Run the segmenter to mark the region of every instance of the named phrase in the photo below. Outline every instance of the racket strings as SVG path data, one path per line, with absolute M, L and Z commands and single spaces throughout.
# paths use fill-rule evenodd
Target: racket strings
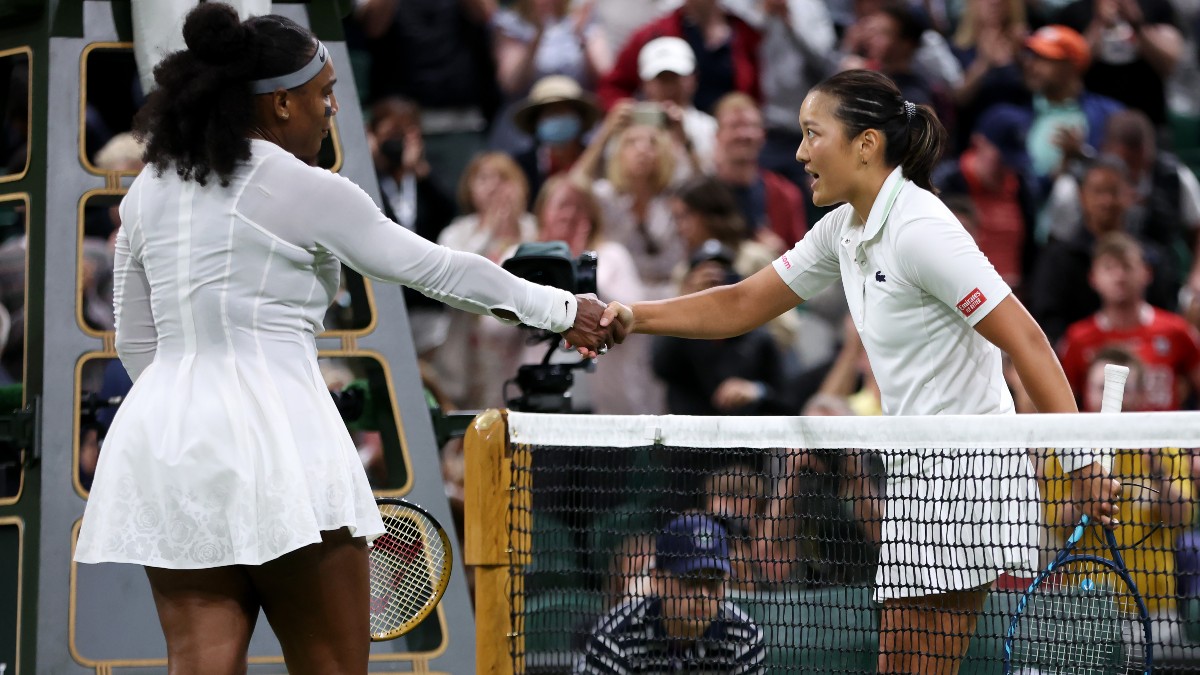
M 1139 670 L 1144 657 L 1144 645 L 1133 597 L 1119 578 L 1100 570 L 1094 565 L 1069 565 L 1057 580 L 1045 582 L 1035 590 L 1021 619 L 1013 645 L 1013 672 L 1077 674 L 1090 673 L 1123 673 Z
M 387 533 L 374 540 L 370 555 L 371 613 L 371 634 L 377 636 L 390 635 L 428 613 L 429 606 L 437 601 L 447 570 L 447 553 L 438 530 L 422 515 L 399 506 L 391 505 L 380 509 Z

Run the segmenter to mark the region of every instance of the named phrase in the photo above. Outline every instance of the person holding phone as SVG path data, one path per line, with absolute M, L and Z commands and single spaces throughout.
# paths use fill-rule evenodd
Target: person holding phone
M 697 88 L 696 57 L 692 48 L 684 39 L 668 36 L 654 39 L 647 43 L 638 54 L 638 70 L 641 81 L 640 96 L 644 102 L 635 108 L 640 111 L 635 122 L 673 127 L 677 122 L 681 127 L 682 134 L 678 139 L 698 168 L 706 172 L 712 169 L 717 123 L 714 117 L 697 109 L 693 103 Z

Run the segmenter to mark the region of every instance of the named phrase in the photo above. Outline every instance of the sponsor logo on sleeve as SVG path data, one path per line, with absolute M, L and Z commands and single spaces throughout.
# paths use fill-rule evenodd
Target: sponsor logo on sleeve
M 788 258 L 786 254 L 781 257 L 782 263 L 785 269 L 791 270 L 792 265 Z
M 965 317 L 969 317 L 975 311 L 985 304 L 987 299 L 978 287 L 971 291 L 961 300 L 957 304 L 957 308 Z

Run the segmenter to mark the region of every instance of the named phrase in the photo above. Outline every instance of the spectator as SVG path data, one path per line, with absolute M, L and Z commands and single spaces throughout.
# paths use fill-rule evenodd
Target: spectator
M 1083 75 L 1091 62 L 1091 52 L 1087 42 L 1079 33 L 1065 26 L 1053 25 L 1040 28 L 1026 40 L 1023 67 L 1026 85 L 1033 94 L 1032 107 L 1016 107 L 1024 114 L 1027 133 L 1027 147 L 1034 175 L 1041 179 L 1049 179 L 1062 172 L 1067 161 L 1081 159 L 1092 153 L 1091 149 L 1100 146 L 1107 118 L 1123 106 L 1113 100 L 1084 89 Z
M 652 596 L 631 598 L 601 618 L 571 671 L 577 675 L 591 675 L 637 672 L 672 672 L 682 670 L 758 675 L 765 672 L 764 632 L 742 609 L 725 597 L 731 569 L 726 529 L 707 515 L 689 514 L 674 518 L 657 538 Z
M 679 7 L 683 0 L 604 0 L 595 3 L 594 12 L 598 21 L 604 28 L 610 45 L 617 47 L 624 46 L 632 34 L 643 25 Z
M 344 22 L 349 48 L 365 57 L 364 73 L 358 78 L 360 95 L 369 102 L 397 94 L 415 102 L 422 111 L 422 130 L 433 177 L 446 193 L 452 192 L 468 162 L 485 147 L 485 133 L 501 102 L 488 27 L 495 5 L 491 0 L 367 0 L 357 3 L 355 14 Z
M 424 154 L 424 141 L 420 125 L 420 110 L 414 102 L 392 95 L 372 105 L 367 140 L 381 193 L 384 213 L 401 225 L 430 241 L 436 241 L 454 217 L 455 206 L 453 201 L 432 178 L 432 169 Z M 444 341 L 448 325 L 444 305 L 406 287 L 403 294 L 418 355 L 427 355 Z
M 680 8 L 643 26 L 634 33 L 620 51 L 613 69 L 601 82 L 598 93 L 605 108 L 610 108 L 620 99 L 632 97 L 639 87 L 638 58 L 643 46 L 655 38 L 667 36 L 683 38 L 692 47 L 697 59 L 697 89 L 694 99 L 695 107 L 710 113 L 720 97 L 735 89 L 759 99 L 759 33 L 742 20 L 722 8 L 717 0 L 685 0 Z
M 681 38 L 661 37 L 650 41 L 642 48 L 638 58 L 639 75 L 642 81 L 641 91 L 646 101 L 661 105 L 670 127 L 678 118 L 684 136 L 681 140 L 687 158 L 694 168 L 705 170 L 711 169 L 717 124 L 712 116 L 697 109 L 694 104 L 697 82 L 695 74 L 696 60 L 691 46 Z
M 594 90 L 599 78 L 611 68 L 613 58 L 607 37 L 601 27 L 593 20 L 594 0 L 579 3 L 571 10 L 569 0 L 518 0 L 509 8 L 501 8 L 493 17 L 494 44 L 499 86 L 509 104 L 505 112 L 500 115 L 492 131 L 490 144 L 492 148 L 515 153 L 527 147 L 529 139 L 512 125 L 511 116 L 514 107 L 526 96 L 535 82 L 550 75 L 563 75 L 571 78 L 588 90 Z
M 740 93 L 731 93 L 721 99 L 716 108 L 718 127 L 714 175 L 732 191 L 744 218 L 748 237 L 761 243 L 779 255 L 801 239 L 807 231 L 804 197 L 796 186 L 780 176 L 759 166 L 758 159 L 766 141 L 762 113 L 752 98 Z
M 514 112 L 513 121 L 516 127 L 534 138 L 533 147 L 515 157 L 526 176 L 532 195 L 538 194 L 544 181 L 551 176 L 570 169 L 585 151 L 584 135 L 598 120 L 600 112 L 593 102 L 576 81 L 566 76 L 553 75 L 537 80 L 525 102 Z
M 945 38 L 937 30 L 924 30 L 920 36 L 920 45 L 913 56 L 913 69 L 921 79 L 933 86 L 951 91 L 961 83 L 963 75 L 961 67 Z M 864 20 L 881 12 L 892 0 L 852 0 L 853 20 L 843 32 L 838 54 L 835 58 L 840 61 L 843 69 L 872 67 L 865 60 L 870 44 L 876 37 L 873 22 Z
M 906 100 L 919 105 L 929 105 L 940 109 L 940 117 L 950 119 L 945 106 L 940 105 L 934 90 L 935 85 L 916 68 L 916 54 L 922 44 L 922 38 L 927 26 L 912 8 L 900 2 L 887 2 L 875 12 L 862 18 L 863 30 L 867 33 L 860 53 L 842 68 L 861 67 L 881 72 L 890 77 L 901 91 Z
M 731 570 L 730 577 L 731 586 L 740 590 L 752 590 L 761 579 L 760 562 L 755 553 L 759 525 L 764 517 L 768 494 L 768 474 L 749 460 L 742 459 L 725 463 L 706 477 L 703 487 L 704 501 L 701 511 L 713 518 L 725 528 L 729 536 Z
M 1089 366 L 1098 352 L 1111 345 L 1119 345 L 1135 354 L 1140 359 L 1140 409 L 1154 411 L 1181 410 L 1185 401 L 1200 391 L 1200 333 L 1181 316 L 1150 306 L 1144 298 L 1151 279 L 1151 272 L 1135 239 L 1121 231 L 1106 235 L 1097 242 L 1093 256 L 1089 281 L 1100 298 L 1101 306 L 1097 313 L 1070 326 L 1059 348 L 1063 368 L 1078 398 L 1084 398 Z
M 1179 30 L 1175 12 L 1169 0 L 1076 0 L 1063 8 L 1054 18 L 1055 23 L 1068 26 L 1086 37 L 1094 57 L 1085 79 L 1085 85 L 1088 89 L 1146 113 L 1155 124 L 1161 126 L 1166 123 L 1166 80 L 1173 73 L 1183 54 L 1183 37 Z
M 653 371 L 666 383 L 668 412 L 672 414 L 699 415 L 759 415 L 792 413 L 795 408 L 783 385 L 785 357 L 770 334 L 762 327 L 741 335 L 721 340 L 704 340 L 656 336 L 653 351 Z M 693 255 L 689 273 L 681 290 L 685 294 L 735 282 L 741 278 L 733 269 L 736 253 L 715 240 L 711 240 Z
M 1200 287 L 1200 258 L 1191 254 L 1200 231 L 1200 184 L 1191 170 L 1169 151 L 1158 147 L 1154 126 L 1146 114 L 1138 110 L 1129 109 L 1113 114 L 1108 120 L 1100 152 L 1118 157 L 1125 163 L 1134 201 L 1127 212 L 1127 232 L 1167 253 L 1162 259 L 1152 261 L 1157 273 L 1171 276 L 1174 286 L 1181 286 L 1189 276 L 1194 289 Z M 1079 181 L 1073 174 L 1064 174 L 1056 180 L 1043 213 L 1044 228 L 1059 238 L 1069 238 L 1079 226 Z
M 583 184 L 592 184 L 593 191 L 602 208 L 611 238 L 623 244 L 633 256 L 650 298 L 668 297 L 674 290 L 671 275 L 677 265 L 685 259 L 686 253 L 675 231 L 669 206 L 668 189 L 675 171 L 675 159 L 668 133 L 655 126 L 634 123 L 631 103 L 623 102 L 610 110 L 598 133 L 574 169 L 576 180 Z M 610 154 L 604 178 L 596 180 L 601 159 L 606 150 Z
M 459 203 L 465 214 L 454 221 L 441 233 L 438 243 L 453 249 L 479 254 L 495 262 L 501 262 L 513 247 L 522 242 L 535 240 L 537 236 L 537 220 L 526 210 L 528 187 L 524 175 L 511 158 L 501 153 L 484 153 L 471 162 L 459 183 Z M 446 339 L 431 358 L 438 382 L 456 408 L 473 409 L 504 405 L 503 385 L 519 352 L 520 334 L 517 329 L 491 320 L 481 321 L 476 315 L 448 310 L 450 318 Z
M 804 188 L 807 178 L 802 166 L 795 159 L 795 152 L 802 139 L 797 112 L 810 88 L 832 73 L 833 65 L 831 58 L 837 40 L 830 12 L 823 0 L 725 0 L 725 6 L 762 32 L 760 82 L 763 95 L 763 114 L 766 130 L 766 139 L 760 163 L 763 167 L 788 179 L 798 187 Z
M 1026 106 L 1030 100 L 1030 93 L 1025 87 L 1019 65 L 1019 58 L 1028 34 L 1025 5 L 1022 0 L 966 0 L 963 18 L 953 36 L 953 50 L 964 70 L 962 82 L 953 91 L 954 102 L 958 111 L 956 148 L 968 148 L 968 136 L 982 127 L 977 123 L 983 111 L 1000 102 Z
M 969 138 L 969 145 L 958 158 L 944 162 L 935 174 L 934 182 L 946 197 L 961 196 L 968 200 L 973 214 L 971 233 L 982 251 L 1010 287 L 1020 288 L 1026 268 L 1032 265 L 1034 250 L 1032 232 L 1036 216 L 1034 188 L 1027 170 L 1028 164 L 1022 118 L 1011 106 L 996 106 L 983 114 Z
M 690 261 L 715 241 L 733 253 L 732 272 L 741 277 L 749 277 L 770 264 L 777 254 L 765 245 L 747 238 L 745 222 L 730 191 L 719 181 L 711 177 L 701 176 L 687 181 L 676 189 L 671 199 L 671 210 L 679 237 Z M 721 266 L 715 263 L 707 263 L 694 267 L 681 263 L 676 269 L 674 277 L 680 295 L 704 288 L 727 277 Z M 791 373 L 794 357 L 792 351 L 800 333 L 797 314 L 789 312 L 771 320 L 766 327 L 776 343 Z
M 583 2 L 570 11 L 568 0 L 517 0 L 511 9 L 499 9 L 493 20 L 499 85 L 504 94 L 513 98 L 523 97 L 535 81 L 550 75 L 566 75 L 590 90 L 600 77 L 610 69 L 612 57 L 604 31 L 592 19 L 594 0 Z
M 1118 449 L 1112 461 L 1112 475 L 1122 481 L 1120 526 L 1113 531 L 1134 584 L 1145 601 L 1151 620 L 1151 640 L 1157 651 L 1181 644 L 1181 623 L 1177 609 L 1175 547 L 1176 537 L 1194 522 L 1193 501 L 1195 487 L 1187 454 L 1177 448 Z M 1078 523 L 1081 513 L 1073 502 L 1059 462 L 1051 456 L 1044 465 L 1046 515 L 1045 522 L 1060 528 L 1071 527 Z M 1128 388 L 1137 393 L 1139 369 L 1136 358 L 1127 352 L 1106 350 L 1097 353 L 1088 367 L 1088 387 L 1081 412 L 1098 412 L 1103 394 L 1104 366 L 1109 363 L 1131 366 Z M 1098 529 L 1090 528 L 1076 547 L 1076 553 L 1108 557 L 1107 545 Z
M 597 295 L 605 301 L 628 294 L 647 297 L 633 257 L 623 244 L 607 237 L 606 222 L 600 205 L 590 189 L 561 173 L 547 181 L 535 204 L 540 241 L 563 241 L 567 243 L 572 257 L 577 259 L 585 251 L 595 252 L 598 260 L 596 281 Z M 639 340 L 627 340 L 622 347 L 597 360 L 594 372 L 577 374 L 573 397 L 577 402 L 589 401 L 593 412 L 600 414 L 660 414 L 664 407 L 664 391 L 661 383 L 654 378 L 650 366 L 650 337 L 641 335 Z M 533 362 L 544 356 L 544 346 L 527 355 L 523 362 Z M 573 352 L 565 352 L 573 360 L 579 360 Z
M 1118 159 L 1105 155 L 1089 166 L 1081 181 L 1080 196 L 1082 227 L 1075 229 L 1076 234 L 1061 239 L 1053 237 L 1040 253 L 1029 291 L 1030 309 L 1053 343 L 1062 337 L 1068 325 L 1093 314 L 1100 308 L 1100 298 L 1087 282 L 1092 265 L 1092 252 L 1096 241 L 1109 233 L 1124 231 L 1127 212 L 1132 201 L 1124 164 Z M 1145 299 L 1151 304 L 1166 309 L 1175 307 L 1177 288 L 1155 268 Z M 1147 260 L 1159 259 L 1164 254 L 1152 244 L 1142 240 L 1141 244 Z
M 1061 239 L 1052 238 L 1040 253 L 1028 293 L 1031 312 L 1043 329 L 1052 344 L 1062 337 L 1069 325 L 1099 310 L 1099 299 L 1086 281 L 1091 267 L 1092 249 L 1096 240 L 1109 233 L 1122 230 L 1131 199 L 1125 178 L 1124 164 L 1114 158 L 1104 157 L 1088 167 L 1081 182 L 1080 197 L 1083 228 L 1073 237 Z

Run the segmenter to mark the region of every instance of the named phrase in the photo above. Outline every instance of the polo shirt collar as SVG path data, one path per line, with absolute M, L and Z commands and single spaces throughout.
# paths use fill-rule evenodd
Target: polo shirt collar
M 876 236 L 882 228 L 888 217 L 900 192 L 909 181 L 903 177 L 901 167 L 897 166 L 884 182 L 873 204 L 867 220 L 860 241 L 867 241 Z

